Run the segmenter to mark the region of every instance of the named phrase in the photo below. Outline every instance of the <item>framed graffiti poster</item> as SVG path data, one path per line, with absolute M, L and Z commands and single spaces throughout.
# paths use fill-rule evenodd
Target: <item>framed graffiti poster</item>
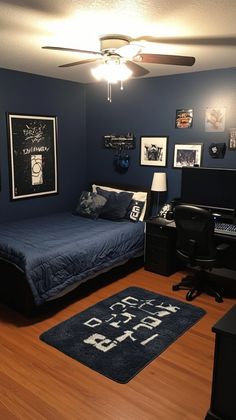
M 57 120 L 55 116 L 41 116 L 17 114 L 12 114 L 7 114 L 8 124 L 9 152 L 10 168 L 11 190 L 11 199 L 13 200 L 41 196 L 58 193 L 57 154 Z

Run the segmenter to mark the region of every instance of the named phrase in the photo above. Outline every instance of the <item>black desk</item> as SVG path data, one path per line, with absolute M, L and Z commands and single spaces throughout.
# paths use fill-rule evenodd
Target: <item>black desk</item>
M 144 268 L 149 271 L 168 276 L 179 270 L 183 264 L 176 256 L 176 240 L 177 236 L 175 222 L 164 219 L 159 217 L 147 220 L 146 223 L 145 246 L 145 259 Z M 217 233 L 215 234 L 216 242 L 221 243 L 223 242 L 229 244 L 230 246 L 222 262 L 222 266 L 227 269 L 235 271 L 236 269 L 236 236 L 225 235 Z M 236 272 L 235 274 L 235 280 L 236 278 Z
M 215 342 L 215 350 L 214 363 L 212 388 L 211 405 L 209 410 L 204 420 L 235 420 L 236 416 L 236 356 L 236 305 L 228 312 L 213 326 L 212 331 L 216 333 Z

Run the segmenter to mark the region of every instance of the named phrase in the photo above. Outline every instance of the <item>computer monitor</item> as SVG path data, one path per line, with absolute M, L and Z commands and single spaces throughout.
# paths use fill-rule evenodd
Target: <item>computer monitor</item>
M 214 209 L 236 210 L 236 169 L 205 168 L 199 167 L 183 167 L 182 170 L 181 193 L 181 202 L 188 204 L 197 205 Z

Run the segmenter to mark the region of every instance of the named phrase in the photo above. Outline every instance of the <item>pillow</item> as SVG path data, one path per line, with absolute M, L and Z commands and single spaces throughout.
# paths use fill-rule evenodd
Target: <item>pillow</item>
M 144 202 L 144 206 L 142 210 L 141 215 L 139 219 L 141 221 L 143 221 L 145 216 L 147 200 L 147 192 L 143 192 L 141 191 L 137 192 L 131 191 L 126 191 L 128 192 L 132 192 L 133 194 L 133 199 Z M 96 184 L 93 184 L 92 187 L 92 191 L 95 192 L 97 191 L 97 187 L 101 187 L 103 189 L 107 191 L 110 191 L 121 192 L 125 190 L 116 189 L 111 187 L 104 186 L 100 186 Z
M 141 213 L 145 203 L 143 201 L 139 201 L 132 199 L 127 210 L 126 217 L 126 218 L 130 220 L 130 221 L 137 222 L 140 220 Z
M 124 219 L 127 211 L 127 209 L 131 201 L 133 194 L 134 193 L 109 191 L 104 190 L 99 187 L 97 187 L 97 192 L 100 196 L 101 195 L 107 199 L 107 201 L 100 214 L 102 218 L 112 219 L 110 220 Z
M 83 191 L 79 199 L 76 209 L 76 213 L 82 216 L 91 218 L 95 219 L 98 218 L 101 212 L 107 201 L 107 199 L 103 196 L 93 192 Z

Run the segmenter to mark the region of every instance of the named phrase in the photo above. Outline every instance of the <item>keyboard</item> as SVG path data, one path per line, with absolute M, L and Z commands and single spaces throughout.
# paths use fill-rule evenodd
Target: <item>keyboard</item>
M 236 236 L 236 225 L 227 223 L 215 222 L 215 230 L 214 228 L 215 233 L 225 234 L 233 236 Z

